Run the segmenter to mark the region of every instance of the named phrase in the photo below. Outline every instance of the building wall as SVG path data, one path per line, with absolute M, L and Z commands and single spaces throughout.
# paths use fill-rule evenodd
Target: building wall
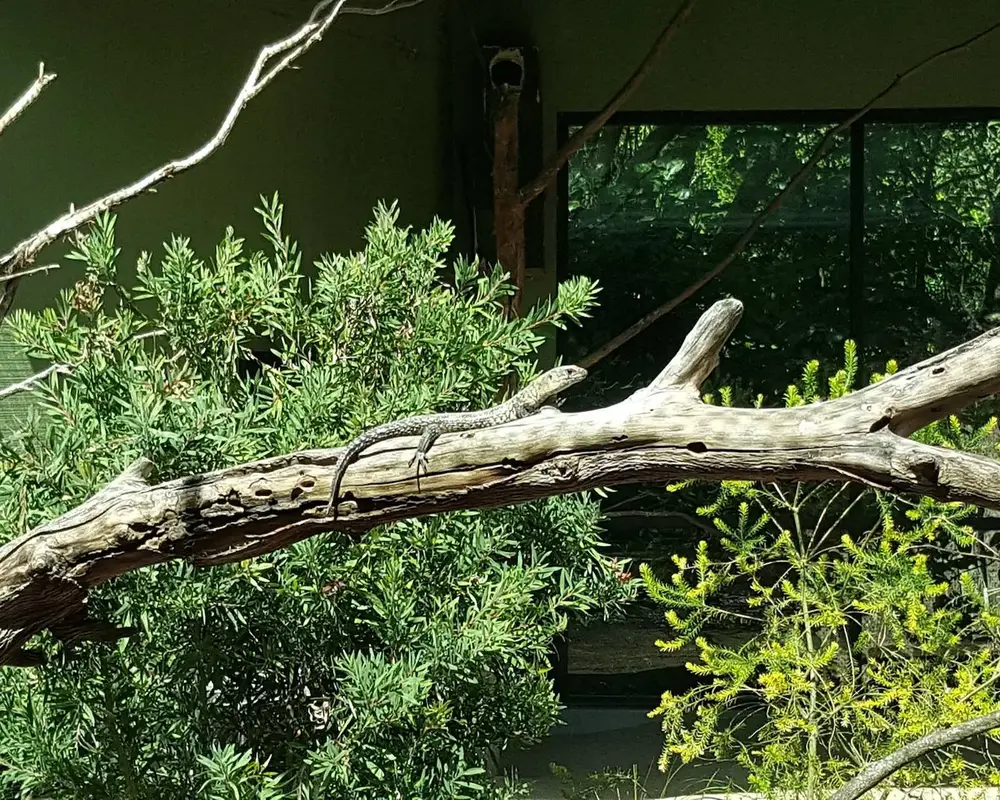
M 1000 22 L 1000 7 L 964 0 L 926 0 L 916 3 L 905 0 L 815 0 L 805 3 L 794 0 L 698 0 L 690 18 L 626 106 L 624 110 L 759 110 L 850 109 L 862 106 L 900 73 L 937 51 L 958 43 Z M 626 4 L 597 0 L 524 0 L 504 5 L 511 20 L 521 15 L 540 53 L 546 151 L 553 152 L 557 144 L 557 114 L 570 111 L 596 111 L 620 88 L 680 3 L 675 0 L 631 0 Z M 885 102 L 884 107 L 1000 107 L 1000 83 L 992 77 L 1000 73 L 1000 35 L 1000 30 L 968 48 L 938 60 L 903 83 Z M 547 199 L 545 276 L 534 276 L 537 283 L 554 284 L 556 213 L 555 197 Z
M 286 223 L 308 254 L 356 247 L 376 201 L 399 199 L 404 222 L 423 226 L 436 214 L 455 219 L 468 248 L 468 210 L 456 153 L 486 144 L 475 140 L 482 102 L 475 65 L 461 59 L 479 44 L 521 44 L 539 48 L 545 150 L 555 149 L 558 112 L 598 109 L 627 77 L 678 3 L 674 0 L 478 0 L 428 0 L 421 6 L 382 17 L 344 16 L 294 70 L 281 76 L 247 107 L 225 147 L 204 164 L 121 208 L 119 230 L 126 260 L 155 247 L 173 232 L 192 236 L 196 246 L 211 247 L 229 223 L 252 237 L 259 229 L 252 210 L 258 194 L 278 191 L 286 202 Z M 40 59 L 60 76 L 0 141 L 0 248 L 5 249 L 74 204 L 80 205 L 201 144 L 218 124 L 260 45 L 292 30 L 311 8 L 305 1 L 255 0 L 244 3 L 198 0 L 153 3 L 9 0 L 0 6 L 0 105 L 16 97 L 31 80 Z M 1000 19 L 1000 10 L 973 0 L 817 0 L 699 1 L 690 20 L 627 107 L 631 109 L 776 109 L 857 107 L 901 71 L 936 50 L 958 42 Z M 894 106 L 1000 106 L 1000 33 L 932 65 L 906 83 L 887 103 Z M 22 283 L 18 305 L 37 309 L 79 276 L 72 263 L 56 273 Z M 545 260 L 529 273 L 529 295 L 548 291 L 554 284 L 556 206 L 552 196 L 546 200 Z M 14 368 L 9 359 L 1 368 L 10 374 L 30 369 L 23 363 Z M 55 246 L 41 260 L 53 261 L 62 251 Z
M 251 234 L 259 230 L 253 210 L 258 195 L 278 191 L 286 202 L 286 222 L 310 252 L 355 246 L 377 200 L 399 198 L 406 219 L 420 225 L 443 208 L 446 169 L 442 106 L 447 101 L 442 23 L 431 0 L 426 9 L 378 18 L 346 16 L 300 62 L 300 69 L 283 74 L 248 105 L 225 147 L 200 166 L 121 208 L 119 229 L 129 254 L 155 247 L 173 232 L 191 235 L 196 243 L 212 245 L 230 223 Z M 187 0 L 153 3 L 15 0 L 0 7 L 0 98 L 14 98 L 32 79 L 39 59 L 60 76 L 3 138 L 0 154 L 0 237 L 4 244 L 18 240 L 67 208 L 71 201 L 79 205 L 129 182 L 161 163 L 197 148 L 218 126 L 261 45 L 293 30 L 308 12 L 308 5 L 268 0 L 234 3 Z M 45 302 L 52 288 L 39 286 L 23 291 L 23 304 Z

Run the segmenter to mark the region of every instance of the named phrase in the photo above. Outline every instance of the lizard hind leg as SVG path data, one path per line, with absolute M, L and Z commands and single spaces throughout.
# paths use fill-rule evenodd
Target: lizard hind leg
M 425 476 L 429 472 L 427 456 L 427 452 L 438 437 L 442 431 L 437 427 L 428 427 L 424 431 L 408 466 L 412 467 L 416 464 L 416 476 L 419 484 L 420 470 L 422 466 Z

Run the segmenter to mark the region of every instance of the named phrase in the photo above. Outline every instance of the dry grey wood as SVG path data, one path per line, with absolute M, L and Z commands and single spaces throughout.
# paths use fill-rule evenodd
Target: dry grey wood
M 884 758 L 869 765 L 830 796 L 829 800 L 856 800 L 870 790 L 876 788 L 880 782 L 911 762 L 923 756 L 973 737 L 986 733 L 1000 726 L 1000 711 L 996 711 L 953 726 L 939 729 L 902 747 Z
M 654 383 L 615 405 L 583 412 L 540 414 L 482 430 L 443 434 L 434 447 L 434 473 L 417 480 L 408 465 L 417 437 L 398 438 L 372 445 L 352 466 L 343 489 L 355 499 L 335 521 L 324 514 L 340 450 L 304 451 L 155 485 L 147 484 L 148 462 L 142 462 L 80 506 L 0 549 L 0 664 L 26 657 L 19 648 L 36 632 L 76 615 L 90 588 L 129 571 L 180 557 L 202 567 L 240 560 L 279 549 L 318 533 L 337 529 L 357 536 L 378 525 L 449 510 L 494 507 L 604 486 L 689 479 L 728 479 L 816 481 L 841 478 L 897 492 L 913 493 L 1000 509 L 1000 461 L 922 444 L 904 438 L 919 427 L 1000 391 L 1000 328 L 838 400 L 787 409 L 722 408 L 701 403 L 697 392 L 743 312 L 738 300 L 722 300 L 707 311 Z
M 44 63 L 40 63 L 36 79 L 22 94 L 0 117 L 0 135 L 33 103 L 37 100 L 41 93 L 56 77 L 56 73 L 46 73 Z

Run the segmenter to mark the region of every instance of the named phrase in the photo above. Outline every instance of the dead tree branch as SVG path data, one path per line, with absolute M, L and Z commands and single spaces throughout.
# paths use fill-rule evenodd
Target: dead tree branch
M 1000 21 L 963 41 L 934 52 L 898 75 L 864 105 L 841 122 L 828 130 L 814 151 L 770 202 L 758 213 L 725 256 L 711 269 L 677 295 L 648 313 L 626 329 L 580 360 L 580 365 L 589 369 L 687 300 L 724 272 L 744 250 L 763 225 L 805 181 L 832 148 L 840 135 L 904 82 L 939 59 L 965 49 L 1000 29 Z
M 408 464 L 416 438 L 397 438 L 371 447 L 346 473 L 337 520 L 324 516 L 334 469 L 341 450 L 304 451 L 151 486 L 147 480 L 153 465 L 144 459 L 83 504 L 0 548 L 0 664 L 33 660 L 20 649 L 33 634 L 78 614 L 90 588 L 130 571 L 179 557 L 201 567 L 241 560 L 283 548 L 315 534 L 338 529 L 356 537 L 381 524 L 450 510 L 496 507 L 605 486 L 690 479 L 711 480 L 800 481 L 849 480 L 894 492 L 917 494 L 1000 509 L 1000 461 L 918 443 L 904 438 L 920 427 L 1000 391 L 1000 328 L 840 399 L 785 409 L 726 408 L 702 404 L 698 389 L 718 363 L 720 351 L 742 316 L 742 304 L 724 299 L 704 314 L 669 364 L 651 384 L 614 406 L 576 413 L 547 412 L 494 428 L 442 436 L 430 451 L 430 473 L 417 480 Z
M 218 129 L 210 139 L 188 155 L 160 166 L 138 180 L 78 209 L 72 209 L 22 241 L 0 258 L 0 280 L 30 264 L 44 247 L 91 222 L 104 212 L 112 209 L 202 162 L 223 146 L 246 105 L 282 71 L 320 40 L 338 16 L 347 0 L 323 0 L 314 10 L 308 21 L 290 35 L 263 47 L 259 52 L 253 66 Z M 5 281 L 0 291 L 0 320 L 6 315 L 13 301 L 20 278 Z M 36 85 L 47 77 L 41 73 Z M 19 102 L 32 93 L 34 85 Z M 16 103 L 12 110 L 20 113 Z
M 882 759 L 871 764 L 830 796 L 829 800 L 856 800 L 900 769 L 920 757 L 990 731 L 1000 726 L 1000 710 L 990 713 L 947 728 L 937 730 L 920 739 L 910 743 Z
M 346 6 L 342 9 L 341 14 L 351 14 L 367 16 L 380 16 L 392 13 L 417 6 L 426 1 L 424 0 L 392 0 L 384 6 L 374 7 Z
M 0 283 L 18 280 L 29 275 L 48 272 L 52 270 L 60 268 L 61 265 L 57 263 L 42 265 L 4 275 L 0 275 Z
M 44 63 L 40 63 L 37 77 L 30 87 L 8 108 L 0 118 L 0 135 L 38 98 L 47 85 L 57 78 L 56 73 L 45 73 Z

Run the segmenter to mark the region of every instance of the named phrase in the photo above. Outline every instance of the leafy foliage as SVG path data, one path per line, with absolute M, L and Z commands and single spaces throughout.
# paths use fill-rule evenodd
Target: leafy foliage
M 966 571 L 950 582 L 936 569 L 939 553 L 979 542 L 971 507 L 923 498 L 915 502 L 836 482 L 785 485 L 730 481 L 722 483 L 713 501 L 698 509 L 721 534 L 716 545 L 701 541 L 692 557 L 674 555 L 670 575 L 659 574 L 646 563 L 640 569 L 649 595 L 663 608 L 672 636 L 657 643 L 662 650 L 675 652 L 694 645 L 694 658 L 686 667 L 704 681 L 685 693 L 665 692 L 651 716 L 660 717 L 666 738 L 660 767 L 710 756 L 736 760 L 748 770 L 750 787 L 759 791 L 797 790 L 815 796 L 852 777 L 861 766 L 936 728 L 1000 709 L 996 677 L 1000 668 L 1000 630 L 996 607 Z M 1000 784 L 1000 773 L 988 762 L 969 758 L 958 747 L 895 774 L 899 786 Z M 858 366 L 854 342 L 846 342 L 844 364 L 821 391 L 819 362 L 808 363 L 799 382 L 786 390 L 787 407 L 845 395 L 852 389 Z M 995 420 L 971 430 L 952 417 L 921 431 L 918 438 L 946 445 L 996 449 Z M 745 633 L 740 642 L 719 638 L 711 624 L 734 619 Z M 852 625 L 860 627 L 859 637 L 848 635 Z M 723 401 L 732 403 L 733 392 L 724 392 Z M 726 589 L 735 602 L 721 602 Z
M 201 571 L 180 560 L 128 574 L 93 593 L 95 614 L 141 630 L 141 635 L 109 647 L 85 645 L 69 660 L 49 641 L 53 664 L 36 671 L 6 670 L 0 679 L 0 783 L 21 795 L 96 798 L 495 798 L 520 796 L 519 788 L 495 783 L 485 772 L 488 754 L 513 739 L 536 741 L 553 723 L 558 705 L 546 676 L 549 641 L 573 614 L 610 612 L 635 591 L 601 550 L 597 504 L 585 495 L 484 512 L 455 513 L 383 527 L 359 542 L 339 534 L 316 536 L 268 557 Z M 593 305 L 594 284 L 583 278 L 562 284 L 557 296 L 518 319 L 505 319 L 501 303 L 512 291 L 503 274 L 466 261 L 444 264 L 453 228 L 440 220 L 418 233 L 398 226 L 396 207 L 378 207 L 361 252 L 321 257 L 311 280 L 302 271 L 302 254 L 284 230 L 278 197 L 262 202 L 265 249 L 252 251 L 229 229 L 210 260 L 200 259 L 185 238 L 173 237 L 156 269 L 148 253 L 140 258 L 135 287 L 119 278 L 114 217 L 105 216 L 75 244 L 87 275 L 50 310 L 12 315 L 12 331 L 34 356 L 72 367 L 43 386 L 39 405 L 17 434 L 0 443 L 0 535 L 6 541 L 82 502 L 141 454 L 152 459 L 165 479 L 286 452 L 342 443 L 366 427 L 408 414 L 489 406 L 511 370 L 528 380 L 547 328 L 581 320 Z

